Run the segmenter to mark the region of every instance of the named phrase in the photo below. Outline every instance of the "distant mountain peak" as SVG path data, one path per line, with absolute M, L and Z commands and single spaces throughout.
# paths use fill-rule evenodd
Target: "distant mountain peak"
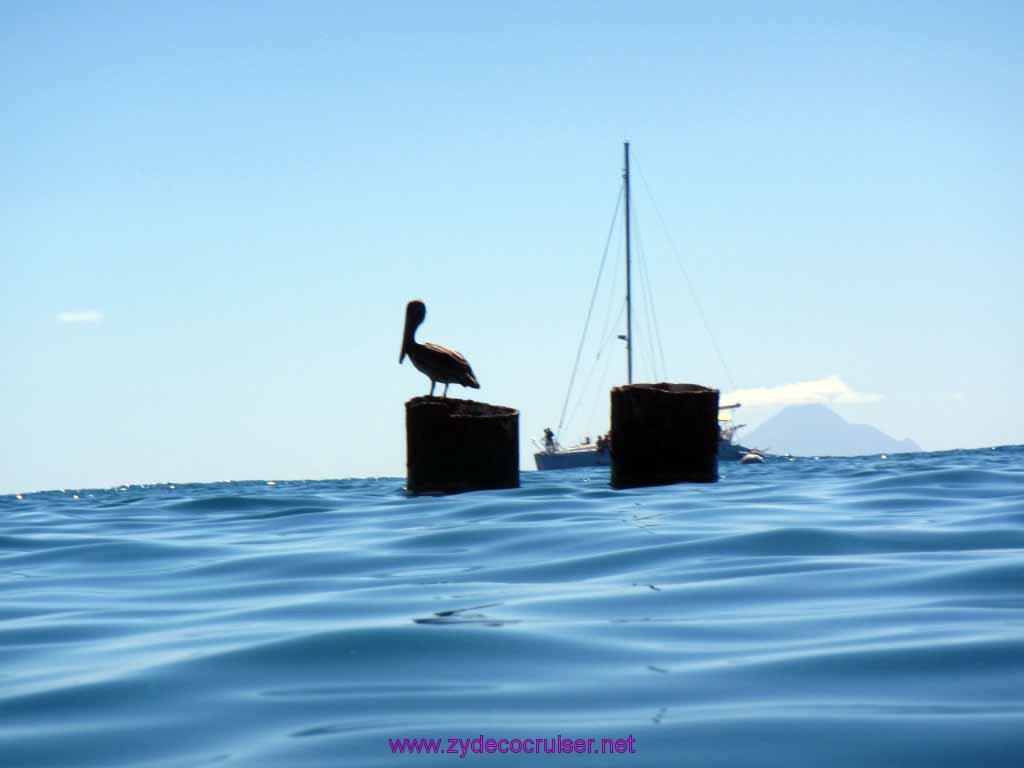
M 785 453 L 802 456 L 847 456 L 921 451 L 920 447 L 911 439 L 897 440 L 871 425 L 850 423 L 824 403 L 787 406 L 743 438 L 745 444 L 775 453 Z

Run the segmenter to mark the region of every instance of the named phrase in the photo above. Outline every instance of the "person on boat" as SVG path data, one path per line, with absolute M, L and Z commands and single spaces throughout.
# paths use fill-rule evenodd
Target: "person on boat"
M 553 431 L 549 428 L 544 428 L 544 445 L 547 450 L 554 450 L 554 435 Z

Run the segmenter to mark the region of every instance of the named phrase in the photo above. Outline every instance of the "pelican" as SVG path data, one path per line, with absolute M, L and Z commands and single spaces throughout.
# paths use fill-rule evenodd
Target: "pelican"
M 422 344 L 415 341 L 415 332 L 425 319 L 426 307 L 422 301 L 415 300 L 408 302 L 401 352 L 399 362 L 403 362 L 405 356 L 408 355 L 415 368 L 430 378 L 432 387 L 428 396 L 432 396 L 437 382 L 445 384 L 442 398 L 446 396 L 448 385 L 453 382 L 466 387 L 479 389 L 480 385 L 465 357 L 458 352 L 442 346 L 430 343 Z

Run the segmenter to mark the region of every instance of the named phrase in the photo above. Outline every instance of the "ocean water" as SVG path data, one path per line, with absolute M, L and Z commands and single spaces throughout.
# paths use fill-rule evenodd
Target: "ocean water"
M 777 460 L 758 466 L 723 465 L 720 483 L 612 491 L 606 469 L 524 474 L 520 490 L 407 499 L 401 479 L 160 485 L 0 496 L 0 766 L 399 766 L 403 765 L 778 766 L 1018 766 L 1024 764 L 1024 446 L 985 450 L 851 459 Z M 440 739 L 444 754 L 398 754 L 399 739 Z M 544 752 L 545 747 L 592 746 L 594 752 Z

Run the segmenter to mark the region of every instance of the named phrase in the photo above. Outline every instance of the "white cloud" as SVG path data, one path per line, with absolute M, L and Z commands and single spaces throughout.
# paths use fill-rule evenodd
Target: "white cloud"
M 874 402 L 882 399 L 881 395 L 855 392 L 837 374 L 820 379 L 770 387 L 742 389 L 724 395 L 720 401 L 724 403 L 738 402 L 745 406 L 768 406 L 815 403 L 828 403 L 851 404 Z
M 102 320 L 102 313 L 95 310 L 87 310 L 85 311 L 66 311 L 58 314 L 58 321 L 65 324 L 98 323 Z

